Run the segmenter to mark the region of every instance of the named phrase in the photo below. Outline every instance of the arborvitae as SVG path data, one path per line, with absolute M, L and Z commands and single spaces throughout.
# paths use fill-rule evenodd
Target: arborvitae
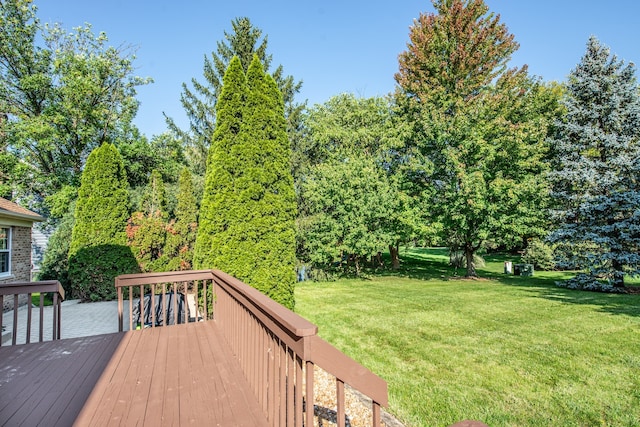
M 239 59 L 233 58 L 223 78 L 223 87 L 217 105 L 217 125 L 208 155 L 203 197 L 201 202 L 198 231 L 194 253 L 194 265 L 195 269 L 206 268 L 212 268 L 220 250 L 218 246 L 229 226 L 227 216 L 235 214 L 229 206 L 233 204 L 231 200 L 234 196 L 233 187 L 233 176 L 236 172 L 233 153 L 242 121 L 243 104 L 245 100 L 246 80 Z M 228 211 L 224 218 L 218 213 Z
M 582 275 L 567 284 L 572 287 L 603 288 L 596 278 L 607 278 L 611 287 L 622 288 L 625 274 L 634 276 L 640 274 L 640 219 L 638 215 L 640 203 L 640 99 L 634 65 L 626 65 L 610 54 L 609 49 L 599 43 L 595 37 L 590 37 L 585 55 L 569 77 L 565 100 L 567 111 L 566 120 L 557 124 L 558 136 L 552 142 L 558 164 L 551 176 L 553 184 L 553 195 L 557 203 L 557 220 L 561 227 L 551 236 L 552 240 L 573 248 L 572 265 L 587 269 L 588 275 Z
M 197 222 L 197 207 L 193 185 L 192 176 L 188 168 L 185 167 L 180 174 L 177 201 L 177 206 L 175 212 L 175 220 L 171 222 L 167 228 L 167 238 L 164 252 L 168 260 L 167 268 L 169 271 L 188 270 L 192 268 L 193 256 L 193 252 L 196 238 Z
M 105 143 L 90 154 L 83 172 L 75 212 L 75 220 L 69 252 L 69 276 L 74 296 L 86 300 L 112 299 L 115 295 L 114 278 L 120 274 L 137 271 L 137 264 L 127 244 L 127 239 L 125 231 L 128 215 L 128 185 L 122 158 L 113 144 Z
M 209 160 L 196 247 L 196 268 L 215 267 L 239 278 L 289 308 L 294 307 L 295 259 L 295 231 L 294 224 L 296 209 L 293 181 L 290 171 L 290 146 L 287 137 L 282 98 L 273 79 L 265 74 L 259 59 L 254 56 L 245 80 L 237 59 L 233 60 L 225 76 L 222 95 L 218 103 L 218 122 Z

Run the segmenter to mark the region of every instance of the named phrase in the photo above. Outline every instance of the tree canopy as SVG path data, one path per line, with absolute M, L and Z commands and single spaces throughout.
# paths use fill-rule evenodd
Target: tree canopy
M 138 268 L 136 261 L 127 245 L 127 238 L 125 230 L 128 216 L 128 186 L 121 156 L 115 146 L 105 142 L 89 154 L 86 167 L 82 174 L 81 184 L 75 209 L 75 219 L 69 251 L 69 276 L 73 293 L 76 297 L 86 300 L 112 299 L 115 295 L 114 278 L 120 274 L 135 272 Z
M 41 198 L 49 196 L 67 185 L 78 187 L 85 159 L 92 150 L 105 142 L 114 142 L 120 128 L 131 121 L 137 110 L 136 87 L 151 81 L 133 75 L 133 54 L 129 49 L 109 47 L 106 34 L 93 35 L 90 25 L 76 28 L 70 32 L 57 25 L 43 27 L 36 16 L 36 7 L 28 0 L 8 0 L 0 3 L 0 117 L 0 147 L 4 148 L 0 162 L 4 170 L 3 181 L 10 180 L 13 190 L 19 190 L 22 195 L 35 195 Z
M 546 193 L 544 177 L 546 148 L 546 122 L 539 112 L 529 107 L 539 93 L 539 84 L 527 75 L 526 67 L 507 70 L 507 64 L 518 46 L 504 24 L 488 8 L 482 0 L 434 0 L 435 14 L 421 14 L 410 29 L 408 49 L 399 56 L 399 63 L 397 100 L 406 118 L 413 125 L 412 137 L 407 141 L 409 149 L 414 147 L 419 170 L 430 171 L 421 181 L 433 188 L 430 210 L 442 225 L 443 237 L 452 250 L 461 250 L 465 255 L 468 276 L 476 276 L 473 259 L 476 251 L 488 245 L 512 245 L 529 229 L 535 229 L 541 218 L 534 213 L 539 210 L 539 202 Z

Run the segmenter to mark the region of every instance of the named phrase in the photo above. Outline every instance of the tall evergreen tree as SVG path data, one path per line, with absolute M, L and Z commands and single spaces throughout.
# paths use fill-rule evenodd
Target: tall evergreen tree
M 245 77 L 239 58 L 233 58 L 224 77 L 224 82 L 217 110 L 217 125 L 209 158 L 196 245 L 195 268 L 219 268 L 239 278 L 289 308 L 294 307 L 295 259 L 295 225 L 296 205 L 290 166 L 291 156 L 281 95 L 273 78 L 265 73 L 259 58 L 255 54 Z
M 435 189 L 430 205 L 434 216 L 442 223 L 445 239 L 451 248 L 464 252 L 467 266 L 467 276 L 477 276 L 473 261 L 475 252 L 491 243 L 512 246 L 521 239 L 522 230 L 535 228 L 540 218 L 537 214 L 539 197 L 547 193 L 541 173 L 546 167 L 542 160 L 545 154 L 546 122 L 528 107 L 528 99 L 535 97 L 538 85 L 527 76 L 526 68 L 507 70 L 507 64 L 519 46 L 498 17 L 493 15 L 482 0 L 432 0 L 437 14 L 422 14 L 411 28 L 407 48 L 399 57 L 398 88 L 398 102 L 403 108 L 409 122 L 414 124 L 413 136 L 407 141 L 407 153 L 417 161 L 415 181 Z
M 195 173 L 203 174 L 205 169 L 205 159 L 214 134 L 216 121 L 216 104 L 223 85 L 223 77 L 233 57 L 238 57 L 244 72 L 246 73 L 254 55 L 258 56 L 267 71 L 270 67 L 273 55 L 267 54 L 268 36 L 262 37 L 262 30 L 255 27 L 247 16 L 232 20 L 233 33 L 224 32 L 224 41 L 217 41 L 216 51 L 211 52 L 211 57 L 205 56 L 203 71 L 204 82 L 191 78 L 192 89 L 184 82 L 182 86 L 181 102 L 189 120 L 189 130 L 180 129 L 173 119 L 165 116 L 169 128 L 182 137 L 188 147 Z M 296 82 L 292 76 L 284 76 L 283 68 L 280 64 L 272 74 L 284 98 L 289 131 L 293 134 L 299 130 L 300 114 L 304 106 L 295 102 L 294 98 L 303 85 L 301 81 Z
M 553 186 L 553 196 L 557 204 L 556 221 L 561 226 L 552 234 L 551 239 L 574 247 L 574 263 L 587 270 L 587 275 L 574 280 L 571 286 L 599 287 L 596 278 L 605 277 L 613 287 L 624 287 L 624 275 L 637 276 L 640 272 L 640 103 L 639 89 L 633 65 L 623 63 L 595 38 L 590 37 L 585 55 L 570 75 L 564 101 L 567 111 L 566 121 L 557 122 L 558 134 L 552 142 L 558 163 L 551 175 Z
M 137 264 L 127 244 L 125 229 L 128 216 L 128 185 L 122 158 L 113 144 L 105 143 L 90 153 L 82 177 L 75 212 L 75 219 L 69 251 L 69 276 L 74 296 L 87 300 L 109 299 L 115 297 L 114 279 L 117 275 L 137 271 Z
M 207 171 L 205 177 L 204 192 L 200 207 L 199 224 L 194 255 L 194 268 L 209 268 L 213 266 L 219 249 L 217 243 L 224 243 L 222 236 L 228 231 L 230 219 L 217 214 L 234 204 L 233 179 L 240 168 L 235 169 L 234 157 L 243 116 L 243 106 L 246 96 L 246 79 L 239 58 L 233 58 L 224 76 L 224 82 L 220 97 L 216 105 L 217 115 L 217 125 L 207 160 Z M 234 215 L 233 210 L 229 209 L 229 215 Z

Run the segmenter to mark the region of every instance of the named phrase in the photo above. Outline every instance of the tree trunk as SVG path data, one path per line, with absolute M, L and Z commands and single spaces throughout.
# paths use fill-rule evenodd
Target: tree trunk
M 475 251 L 471 245 L 467 244 L 466 246 L 465 244 L 465 257 L 466 261 L 467 271 L 466 277 L 477 277 L 477 275 L 474 262 L 474 253 Z
M 625 288 L 624 277 L 623 266 L 618 260 L 614 259 L 612 262 L 613 273 L 612 280 L 612 286 L 618 288 Z
M 400 268 L 399 253 L 399 249 L 397 245 L 395 246 L 393 245 L 389 245 L 389 250 L 391 258 L 392 263 L 392 267 L 395 271 L 396 270 Z

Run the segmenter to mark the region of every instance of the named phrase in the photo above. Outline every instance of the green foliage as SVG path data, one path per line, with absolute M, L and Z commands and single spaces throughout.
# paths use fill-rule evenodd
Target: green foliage
M 67 298 L 75 298 L 68 273 L 69 264 L 68 263 L 70 243 L 72 238 L 72 232 L 75 221 L 74 215 L 75 207 L 75 203 L 67 206 L 67 212 L 63 217 L 53 233 L 49 238 L 44 256 L 38 276 L 38 280 L 59 280 L 67 294 Z
M 399 273 L 384 272 L 361 278 L 342 279 L 320 285 L 307 281 L 296 286 L 296 311 L 318 326 L 323 339 L 386 380 L 389 388 L 390 410 L 403 424 L 418 427 L 446 426 L 467 419 L 479 420 L 490 426 L 634 426 L 640 418 L 640 379 L 637 375 L 640 343 L 640 306 L 637 295 L 598 294 L 557 288 L 554 282 L 571 276 L 565 272 L 536 272 L 534 278 L 502 274 L 504 260 L 517 261 L 517 257 L 486 255 L 486 267 L 478 269 L 484 280 L 453 278 L 454 269 L 448 266 L 447 249 L 416 248 L 401 251 L 404 262 Z
M 149 179 L 149 181 L 142 198 L 141 204 L 142 210 L 147 216 L 156 216 L 166 219 L 167 213 L 166 209 L 167 205 L 166 194 L 166 189 L 164 183 L 160 174 L 157 170 L 153 170 Z
M 118 142 L 117 146 L 123 158 L 128 180 L 131 188 L 146 186 L 149 180 L 150 174 L 155 170 L 159 172 L 163 181 L 167 183 L 175 183 L 180 171 L 186 162 L 183 148 L 179 139 L 170 133 L 166 132 L 155 136 L 149 142 L 145 136 L 136 136 L 131 140 Z
M 117 275 L 139 271 L 135 259 L 127 245 L 126 227 L 128 215 L 128 186 L 122 159 L 117 149 L 111 144 L 105 143 L 93 151 L 89 156 L 83 173 L 75 211 L 75 219 L 69 251 L 69 276 L 73 293 L 81 299 L 111 299 L 114 294 L 114 279 Z
M 465 252 L 467 260 L 472 261 L 474 252 L 491 245 L 511 247 L 520 243 L 523 237 L 543 235 L 547 222 L 544 207 L 547 203 L 548 188 L 544 176 L 548 149 L 545 141 L 551 116 L 554 112 L 552 92 L 541 90 L 539 83 L 527 76 L 526 68 L 507 70 L 506 66 L 518 46 L 498 17 L 491 14 L 483 1 L 434 0 L 435 14 L 422 14 L 411 29 L 407 50 L 400 55 L 400 71 L 395 75 L 399 86 L 397 100 L 407 121 L 413 125 L 412 136 L 407 139 L 408 155 L 417 158 L 417 183 L 433 189 L 427 192 L 429 209 L 442 225 L 445 241 Z M 467 276 L 477 276 L 472 262 L 467 262 Z
M 274 80 L 265 73 L 258 57 L 254 56 L 245 77 L 240 61 L 237 57 L 233 58 L 224 76 L 224 82 L 217 106 L 217 122 L 209 157 L 194 258 L 195 268 L 218 268 L 244 281 L 290 309 L 294 306 L 293 288 L 295 281 L 295 226 L 296 204 L 290 162 L 291 155 L 283 109 L 282 99 Z
M 128 246 L 117 244 L 101 244 L 79 248 L 69 259 L 69 274 L 73 295 L 85 301 L 97 301 L 112 300 L 116 298 L 115 279 L 117 275 L 140 272 L 136 259 Z
M 557 133 L 552 141 L 557 166 L 550 174 L 553 190 L 556 229 L 550 236 L 551 240 L 576 249 L 567 250 L 576 265 L 593 277 L 609 280 L 614 287 L 624 287 L 625 276 L 640 276 L 640 241 L 638 207 L 640 203 L 640 184 L 637 178 L 640 174 L 640 95 L 635 66 L 621 61 L 594 37 L 590 37 L 584 57 L 570 75 L 563 101 L 567 111 L 566 119 L 556 123 Z M 584 279 L 575 281 L 580 287 Z
M 128 221 L 126 229 L 126 233 L 128 239 L 127 243 L 139 266 L 143 272 L 155 272 L 166 271 L 166 265 L 167 261 L 163 254 L 167 233 L 167 224 L 160 211 L 153 213 L 146 214 L 142 212 L 135 212 Z
M 85 159 L 92 150 L 104 142 L 112 142 L 125 124 L 130 123 L 137 110 L 136 87 L 150 81 L 133 76 L 133 54 L 127 50 L 108 47 L 106 34 L 93 35 L 90 26 L 76 28 L 72 31 L 65 31 L 57 25 L 42 27 L 36 16 L 36 8 L 28 0 L 9 0 L 0 3 L 0 109 L 4 116 L 0 123 L 0 133 L 11 151 L 3 151 L 2 166 L 10 169 L 11 186 L 21 194 L 37 194 L 41 199 L 51 195 L 64 186 L 78 187 Z M 13 156 L 21 161 L 10 164 L 6 156 Z
M 326 268 L 346 261 L 358 271 L 363 263 L 370 257 L 425 233 L 417 223 L 424 226 L 423 215 L 408 188 L 402 184 L 403 177 L 397 161 L 401 140 L 389 101 L 382 98 L 359 98 L 345 94 L 331 98 L 326 104 L 313 106 L 305 117 L 306 138 L 294 156 L 300 214 L 298 225 L 298 257 L 305 262 L 310 262 L 317 268 Z
M 195 245 L 197 229 L 198 225 L 197 220 L 197 207 L 191 172 L 185 167 L 180 174 L 177 207 L 175 211 L 175 219 L 168 224 L 166 242 L 164 250 L 164 254 L 168 259 L 167 266 L 167 270 L 171 271 L 188 270 L 192 269 L 193 261 L 193 254 Z
M 309 261 L 317 266 L 326 267 L 349 260 L 359 274 L 362 264 L 372 256 L 384 251 L 395 240 L 389 225 L 398 206 L 395 192 L 387 177 L 375 163 L 374 159 L 363 156 L 358 156 L 342 162 L 332 161 L 316 166 L 306 179 L 302 188 L 306 204 L 307 216 L 300 220 L 300 236 Z
M 230 22 L 234 31 L 230 33 L 224 32 L 224 41 L 217 41 L 216 50 L 211 53 L 211 57 L 205 56 L 203 71 L 204 82 L 191 78 L 192 89 L 185 82 L 182 86 L 181 102 L 189 120 L 189 130 L 179 129 L 172 118 L 165 117 L 169 128 L 182 138 L 187 148 L 186 155 L 195 174 L 204 174 L 206 167 L 205 163 L 216 126 L 216 104 L 220 97 L 223 85 L 223 78 L 234 56 L 239 59 L 243 72 L 247 73 L 254 54 L 261 61 L 265 70 L 269 70 L 273 56 L 267 53 L 268 39 L 266 35 L 262 38 L 262 30 L 253 26 L 248 17 L 239 17 Z M 302 82 L 295 82 L 292 76 L 284 76 L 282 64 L 271 73 L 283 97 L 288 130 L 292 137 L 299 129 L 300 114 L 304 106 L 294 102 L 294 97 L 301 90 Z
M 450 250 L 449 255 L 449 264 L 456 269 L 461 268 L 467 269 L 467 260 L 466 255 L 463 251 L 455 250 Z M 473 258 L 473 262 L 476 267 L 485 267 L 485 261 L 483 257 L 476 253 L 475 253 Z
M 552 270 L 556 267 L 554 251 L 554 247 L 536 238 L 531 238 L 528 242 L 522 257 L 522 263 L 533 264 L 536 270 Z

